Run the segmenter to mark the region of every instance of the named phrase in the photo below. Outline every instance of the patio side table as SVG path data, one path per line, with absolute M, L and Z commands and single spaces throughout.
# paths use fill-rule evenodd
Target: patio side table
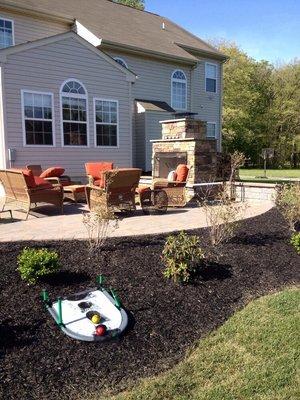
M 85 189 L 85 185 L 68 185 L 63 187 L 64 193 L 64 200 L 71 200 L 75 202 L 75 203 L 79 202 L 83 202 L 86 201 Z

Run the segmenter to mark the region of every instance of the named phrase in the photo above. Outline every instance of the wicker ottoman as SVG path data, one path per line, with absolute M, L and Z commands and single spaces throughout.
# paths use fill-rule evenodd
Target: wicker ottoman
M 71 200 L 75 202 L 75 203 L 80 202 L 85 202 L 86 200 L 85 189 L 85 185 L 69 185 L 63 187 L 64 191 L 64 199 L 67 200 Z

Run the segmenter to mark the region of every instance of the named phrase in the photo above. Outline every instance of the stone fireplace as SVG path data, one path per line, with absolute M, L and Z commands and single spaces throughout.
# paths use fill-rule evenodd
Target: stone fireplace
M 209 182 L 217 179 L 217 141 L 214 139 L 206 139 L 206 122 L 187 117 L 185 118 L 161 121 L 162 127 L 162 139 L 152 140 L 152 174 L 154 178 L 166 178 L 169 172 L 176 169 L 178 164 L 186 164 L 190 167 L 190 171 L 188 179 L 188 184 L 192 186 L 198 183 Z

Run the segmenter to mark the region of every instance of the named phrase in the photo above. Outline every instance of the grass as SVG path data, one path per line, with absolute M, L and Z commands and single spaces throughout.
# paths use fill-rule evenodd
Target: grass
M 299 178 L 300 180 L 300 169 L 268 169 L 267 172 L 267 177 L 270 179 L 274 178 L 272 179 L 276 180 L 276 178 Z M 264 175 L 264 173 L 263 169 L 247 169 L 242 168 L 241 170 L 240 168 L 240 177 L 242 180 L 255 179 L 261 179 L 256 177 L 260 177 Z
M 201 341 L 188 357 L 173 369 L 152 379 L 145 379 L 131 390 L 120 394 L 115 397 L 110 396 L 106 399 L 123 400 L 242 400 L 295 400 L 300 398 L 299 381 L 297 384 L 297 371 L 299 379 L 299 337 L 300 319 L 299 315 L 300 297 L 300 290 L 296 288 L 291 288 L 277 294 L 268 295 L 252 302 L 244 309 L 238 312 L 232 317 L 218 330 Z M 85 399 L 100 400 L 99 394 Z

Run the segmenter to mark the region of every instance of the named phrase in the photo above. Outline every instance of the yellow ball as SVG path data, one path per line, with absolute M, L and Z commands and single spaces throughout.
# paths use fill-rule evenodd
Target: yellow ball
M 96 314 L 92 316 L 92 319 L 91 319 L 94 324 L 99 324 L 101 319 L 99 315 Z

